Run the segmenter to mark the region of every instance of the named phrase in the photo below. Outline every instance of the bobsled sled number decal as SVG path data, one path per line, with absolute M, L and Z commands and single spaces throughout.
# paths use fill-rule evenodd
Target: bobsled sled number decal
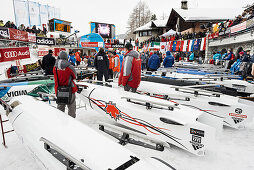
M 190 128 L 190 134 L 192 134 L 192 140 L 190 142 L 192 145 L 194 149 L 195 150 L 199 149 L 205 146 L 201 143 L 202 141 L 202 136 L 203 138 L 205 134 L 204 131 L 196 129 Z

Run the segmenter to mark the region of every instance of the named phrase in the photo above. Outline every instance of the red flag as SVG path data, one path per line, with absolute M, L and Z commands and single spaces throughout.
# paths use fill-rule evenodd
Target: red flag
M 181 51 L 183 51 L 184 43 L 184 41 L 181 41 L 180 50 Z
M 168 42 L 170 43 L 169 46 L 169 51 L 172 51 L 173 47 L 173 41 Z
M 179 51 L 180 47 L 180 42 L 182 41 L 177 41 L 176 47 L 176 51 Z

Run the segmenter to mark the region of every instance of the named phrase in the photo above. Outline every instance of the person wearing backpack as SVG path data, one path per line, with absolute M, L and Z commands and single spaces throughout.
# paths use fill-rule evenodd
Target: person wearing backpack
M 74 82 L 75 78 L 76 80 L 77 75 L 75 70 L 73 66 L 69 61 L 68 63 L 68 55 L 65 51 L 61 51 L 59 55 L 59 59 L 57 60 L 55 65 L 53 69 L 55 85 L 55 92 L 57 97 L 58 95 L 58 90 L 60 86 L 64 86 L 66 87 L 70 86 L 71 87 L 71 91 L 69 102 L 64 104 L 58 104 L 56 108 L 62 111 L 65 112 L 65 108 L 67 104 L 68 110 L 68 115 L 69 115 L 74 118 L 76 117 L 76 97 L 75 93 L 79 90 Z

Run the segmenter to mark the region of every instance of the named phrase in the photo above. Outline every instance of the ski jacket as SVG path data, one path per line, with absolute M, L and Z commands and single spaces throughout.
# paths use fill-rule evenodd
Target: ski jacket
M 55 64 L 56 60 L 55 57 L 54 57 L 50 54 L 48 54 L 44 56 L 42 62 L 42 68 L 45 72 L 46 75 L 53 75 L 53 68 Z
M 164 59 L 163 64 L 165 68 L 172 67 L 174 63 L 174 58 L 168 50 L 166 53 L 166 57 Z
M 250 55 L 246 54 L 245 54 L 240 58 L 241 62 L 249 62 L 250 60 Z
M 118 53 L 116 54 L 119 55 L 120 63 L 120 72 L 122 68 L 123 59 L 124 59 L 123 55 L 122 55 Z
M 160 66 L 160 60 L 157 54 L 153 54 L 150 58 L 148 62 L 148 66 L 150 69 L 154 69 L 155 70 L 159 68 Z
M 142 54 L 141 57 L 141 61 L 142 63 L 146 63 L 146 58 L 145 54 Z
M 227 56 L 223 59 L 226 60 L 234 60 L 234 58 L 235 58 L 233 53 L 231 52 L 227 54 Z
M 189 61 L 193 61 L 194 59 L 194 53 L 191 53 L 190 57 L 189 55 Z
M 119 55 L 115 55 L 114 60 L 114 66 L 113 71 L 116 72 L 120 72 L 120 62 Z
M 219 60 L 223 59 L 222 58 L 221 54 L 218 53 L 214 55 L 213 58 L 214 61 Z
M 53 70 L 54 75 L 55 87 L 55 93 L 57 93 L 57 90 L 58 86 L 68 86 L 69 81 L 71 80 L 72 93 L 74 93 L 78 91 L 78 89 L 76 85 L 73 80 L 77 78 L 76 72 L 72 64 L 66 60 L 62 59 L 58 59 L 56 62 L 56 63 Z M 57 76 L 56 73 L 56 68 L 57 70 Z M 57 78 L 58 75 L 58 80 Z M 59 80 L 59 85 L 58 83 Z
M 76 61 L 81 62 L 81 59 L 80 54 L 81 53 L 77 52 L 75 54 Z
M 113 71 L 114 67 L 114 57 L 112 56 L 110 57 L 109 58 L 109 69 L 112 69 Z
M 99 52 L 95 55 L 94 64 L 95 68 L 99 71 L 105 71 L 107 70 L 108 72 L 109 66 L 109 60 L 107 56 L 104 52 Z
M 141 60 L 137 51 L 131 50 L 125 56 L 121 71 L 119 78 L 118 85 L 122 85 L 124 86 L 128 85 L 133 88 L 138 88 L 139 85 L 141 80 Z
M 74 55 L 70 55 L 68 58 L 68 60 L 71 64 L 75 66 L 76 60 L 75 56 Z

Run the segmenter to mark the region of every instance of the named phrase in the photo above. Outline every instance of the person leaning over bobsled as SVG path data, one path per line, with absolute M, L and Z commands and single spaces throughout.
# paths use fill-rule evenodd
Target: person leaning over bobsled
M 167 51 L 166 54 L 166 56 L 163 61 L 163 64 L 165 68 L 172 67 L 174 64 L 174 58 L 171 54 L 170 51 Z
M 128 43 L 125 46 L 125 50 L 126 48 L 127 52 L 125 55 L 122 67 L 119 78 L 118 85 L 123 85 L 125 91 L 131 91 L 135 93 L 140 83 L 141 79 L 141 60 L 138 52 L 133 50 L 133 48 L 132 44 Z

